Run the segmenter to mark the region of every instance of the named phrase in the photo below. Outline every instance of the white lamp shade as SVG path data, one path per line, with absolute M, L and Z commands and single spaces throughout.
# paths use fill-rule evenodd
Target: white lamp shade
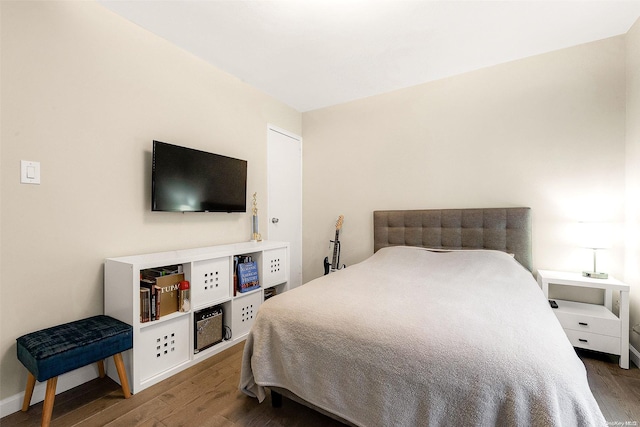
M 581 222 L 579 225 L 579 239 L 581 247 L 593 249 L 604 249 L 612 247 L 612 233 L 611 224 L 602 222 Z

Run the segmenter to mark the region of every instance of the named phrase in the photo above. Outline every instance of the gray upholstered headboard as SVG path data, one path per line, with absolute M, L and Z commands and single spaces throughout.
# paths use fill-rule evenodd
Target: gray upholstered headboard
M 383 247 L 400 245 L 447 249 L 490 249 L 504 251 L 515 255 L 515 259 L 532 272 L 531 237 L 531 208 L 518 208 L 456 209 L 422 210 L 400 210 L 374 211 L 374 253 Z

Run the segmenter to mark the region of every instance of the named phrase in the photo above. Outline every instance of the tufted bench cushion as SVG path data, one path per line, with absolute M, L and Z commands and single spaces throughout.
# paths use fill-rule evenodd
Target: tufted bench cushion
M 103 360 L 110 356 L 114 357 L 125 398 L 131 396 L 121 353 L 131 348 L 133 344 L 132 326 L 108 316 L 99 315 L 52 327 L 17 337 L 17 357 L 29 372 L 22 411 L 28 410 L 36 378 L 40 382 L 47 380 L 42 426 L 46 426 L 50 422 L 57 379 L 59 375 L 93 363 L 98 363 L 100 376 L 104 376 Z
M 92 317 L 56 326 L 28 334 L 17 339 L 17 352 L 18 358 L 29 371 L 41 382 L 70 371 L 99 361 L 116 354 L 132 348 L 132 326 L 105 315 L 99 315 Z

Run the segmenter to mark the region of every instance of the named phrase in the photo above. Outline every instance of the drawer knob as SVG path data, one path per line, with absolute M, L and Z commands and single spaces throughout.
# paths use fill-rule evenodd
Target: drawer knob
M 580 342 L 588 343 L 588 340 L 584 339 L 579 339 Z
M 583 322 L 579 322 L 579 325 L 584 326 L 588 326 L 588 323 Z

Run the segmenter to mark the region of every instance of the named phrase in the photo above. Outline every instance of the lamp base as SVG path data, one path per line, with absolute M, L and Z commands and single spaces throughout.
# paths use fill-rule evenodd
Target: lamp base
M 587 277 L 595 279 L 608 279 L 608 273 L 596 272 L 595 271 L 593 272 L 583 271 L 582 274 L 585 277 Z

